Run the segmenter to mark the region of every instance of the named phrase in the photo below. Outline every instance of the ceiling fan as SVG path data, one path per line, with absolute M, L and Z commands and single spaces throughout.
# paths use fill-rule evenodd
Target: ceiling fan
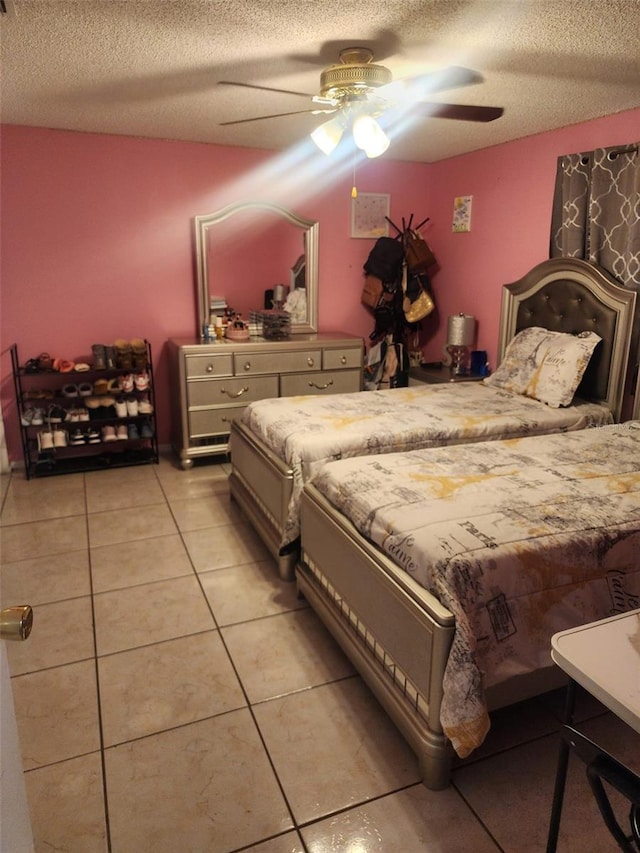
M 313 105 L 307 109 L 222 122 L 221 125 L 232 125 L 302 114 L 335 114 L 334 118 L 317 128 L 311 135 L 318 146 L 329 154 L 337 144 L 347 126 L 351 123 L 356 144 L 370 157 L 378 156 L 388 147 L 389 141 L 376 119 L 385 113 L 400 109 L 414 115 L 486 123 L 499 118 L 504 112 L 502 107 L 479 106 L 424 101 L 424 96 L 438 91 L 466 86 L 482 82 L 482 76 L 476 72 L 459 66 L 453 66 L 393 82 L 391 71 L 383 65 L 374 63 L 372 50 L 364 47 L 348 47 L 339 52 L 339 62 L 324 69 L 320 76 L 320 93 L 314 96 L 304 93 L 239 82 L 219 81 L 219 85 L 234 86 L 276 92 L 310 98 Z

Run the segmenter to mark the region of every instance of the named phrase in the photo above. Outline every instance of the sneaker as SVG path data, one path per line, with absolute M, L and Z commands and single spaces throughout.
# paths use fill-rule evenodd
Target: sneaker
M 102 428 L 102 442 L 111 442 L 117 440 L 115 428 L 111 425 L 107 425 Z
M 142 438 L 148 439 L 153 438 L 153 430 L 149 422 L 144 422 L 141 427 L 140 434 Z
M 44 410 L 41 408 L 34 408 L 33 413 L 31 421 L 31 425 L 36 426 L 40 426 L 44 424 Z
M 133 440 L 140 440 L 140 435 L 136 424 L 130 423 L 128 426 L 128 439 Z
M 90 417 L 88 409 L 84 408 L 81 408 L 76 410 L 78 414 L 78 421 L 83 422 L 89 421 Z
M 151 414 L 153 411 L 153 407 L 151 404 L 147 395 L 143 394 L 138 400 L 138 410 L 139 414 Z
M 73 446 L 84 445 L 85 441 L 85 434 L 78 428 L 72 432 L 69 439 L 69 443 Z
M 34 414 L 33 408 L 29 407 L 21 410 L 21 424 L 26 427 L 31 425 Z
M 78 392 L 80 396 L 85 397 L 92 396 L 93 392 L 93 385 L 89 382 L 83 382 L 78 385 Z
M 126 404 L 127 412 L 128 416 L 133 417 L 138 416 L 138 403 L 136 398 L 132 397 L 128 397 L 126 400 Z
M 128 440 L 128 430 L 126 424 L 122 424 L 117 427 L 116 436 L 117 440 Z
M 55 429 L 53 432 L 53 443 L 55 447 L 66 447 L 68 443 L 68 439 L 67 432 L 61 429 Z
M 127 413 L 128 414 L 126 401 L 122 398 L 118 398 L 115 402 L 115 412 L 117 417 L 120 418 L 127 417 Z
M 79 394 L 79 386 L 73 383 L 65 385 L 62 389 L 62 396 L 69 398 L 77 397 Z
M 147 372 L 143 370 L 143 372 L 134 374 L 134 382 L 136 390 L 141 391 L 146 391 L 149 387 L 149 376 Z
M 100 443 L 100 433 L 93 427 L 87 430 L 87 442 L 90 444 L 95 444 Z
M 134 378 L 132 374 L 124 374 L 119 377 L 119 384 L 122 391 L 126 393 L 130 393 L 134 390 L 135 384 Z

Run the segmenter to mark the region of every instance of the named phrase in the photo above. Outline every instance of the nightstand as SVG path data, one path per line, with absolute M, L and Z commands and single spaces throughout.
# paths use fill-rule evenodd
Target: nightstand
M 485 377 L 475 374 L 465 374 L 457 375 L 453 374 L 448 366 L 439 365 L 441 366 L 434 365 L 422 366 L 410 368 L 409 373 L 409 387 L 425 383 L 430 384 L 436 384 L 452 382 L 459 382 L 480 381 Z

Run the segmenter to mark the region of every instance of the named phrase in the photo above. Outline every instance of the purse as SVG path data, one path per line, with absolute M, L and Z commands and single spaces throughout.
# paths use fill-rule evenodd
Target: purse
M 361 297 L 362 304 L 375 310 L 378 306 L 383 298 L 384 290 L 382 281 L 378 277 L 371 275 L 366 275 Z
M 420 275 L 416 274 L 411 274 L 412 282 L 412 288 L 411 289 L 414 293 L 417 286 L 419 292 L 412 301 L 407 291 L 407 274 L 405 265 L 403 270 L 402 285 L 404 294 L 403 301 L 403 311 L 405 318 L 408 323 L 416 323 L 428 316 L 434 310 L 435 306 L 432 298 Z
M 407 229 L 404 233 L 404 238 L 405 257 L 408 270 L 412 273 L 426 273 L 430 267 L 436 263 L 436 259 L 432 251 L 420 233 L 415 230 Z

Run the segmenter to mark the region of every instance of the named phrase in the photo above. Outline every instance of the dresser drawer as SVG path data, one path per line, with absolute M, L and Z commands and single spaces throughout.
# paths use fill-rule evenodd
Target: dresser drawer
M 322 366 L 321 349 L 310 349 L 290 352 L 283 351 L 275 352 L 235 353 L 235 375 L 239 377 L 267 373 L 285 373 L 307 371 L 311 369 L 321 370 Z
M 323 368 L 326 370 L 332 370 L 350 368 L 360 368 L 362 361 L 362 350 L 359 346 L 358 348 L 332 349 L 323 350 Z
M 280 396 L 284 397 L 289 396 L 335 394 L 361 391 L 361 370 L 337 370 L 313 373 L 295 374 L 282 376 L 280 382 Z
M 247 406 L 240 405 L 223 408 L 207 409 L 189 412 L 189 439 L 202 438 L 218 434 L 229 434 L 232 420 L 239 420 Z
M 185 356 L 185 365 L 186 375 L 188 379 L 200 377 L 221 376 L 229 376 L 233 375 L 233 357 L 231 353 L 223 354 L 191 355 Z
M 196 407 L 225 406 L 237 403 L 247 404 L 255 400 L 278 397 L 278 376 L 272 375 L 271 376 L 249 377 L 232 377 L 208 380 L 193 380 L 187 383 L 187 393 L 189 410 Z

